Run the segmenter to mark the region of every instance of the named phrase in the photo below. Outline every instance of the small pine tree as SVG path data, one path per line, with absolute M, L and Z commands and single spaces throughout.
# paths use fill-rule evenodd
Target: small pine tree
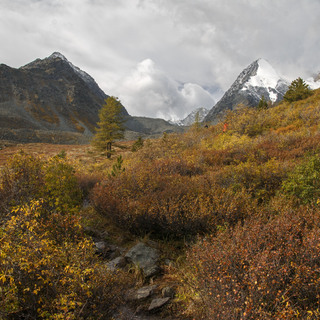
M 195 130 L 199 130 L 201 125 L 200 118 L 200 112 L 198 111 L 195 116 L 195 118 L 194 122 L 192 126 Z
M 257 108 L 260 110 L 269 108 L 268 107 L 268 103 L 264 96 L 262 96 L 259 102 Z
M 144 142 L 141 136 L 140 136 L 137 141 L 136 140 L 132 147 L 131 151 L 134 152 L 135 152 L 143 147 Z
M 109 177 L 116 177 L 122 173 L 125 172 L 125 168 L 123 168 L 123 159 L 121 155 L 119 155 L 117 159 L 115 164 L 113 165 L 111 173 L 110 172 Z
M 292 102 L 304 99 L 308 97 L 312 94 L 311 90 L 307 84 L 305 83 L 303 79 L 299 77 L 299 78 L 293 81 L 290 85 L 288 90 L 284 96 L 284 100 L 288 102 Z
M 100 151 L 107 151 L 107 157 L 110 158 L 111 154 L 112 145 L 115 140 L 122 139 L 124 136 L 124 128 L 123 123 L 124 121 L 122 113 L 122 105 L 118 98 L 112 97 L 108 97 L 105 104 L 104 104 L 99 113 L 99 117 L 98 128 L 96 128 L 96 133 L 91 141 L 94 148 Z

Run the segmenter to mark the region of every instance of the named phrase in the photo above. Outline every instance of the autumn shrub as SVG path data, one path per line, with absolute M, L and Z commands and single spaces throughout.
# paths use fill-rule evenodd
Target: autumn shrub
M 229 187 L 235 190 L 244 188 L 253 195 L 253 197 L 261 201 L 269 200 L 281 186 L 282 182 L 286 177 L 287 168 L 285 164 L 273 159 L 269 160 L 264 163 L 258 163 L 249 159 L 248 161 L 242 162 L 237 165 L 230 166 L 223 169 L 219 172 L 217 182 L 224 187 Z
M 246 162 L 250 156 L 250 152 L 251 150 L 244 148 L 238 147 L 240 148 L 235 148 L 220 150 L 215 150 L 205 149 L 201 151 L 201 156 L 202 154 L 204 164 L 208 166 L 215 167 L 219 167 L 237 164 L 240 162 Z
M 1 211 L 0 216 L 0 220 L 4 219 L 5 217 L 10 211 L 11 206 L 14 206 L 22 204 L 32 199 L 40 196 L 44 184 L 42 168 L 43 164 L 39 158 L 26 154 L 23 152 L 19 152 L 9 159 L 1 173 L 0 198 L 0 205 Z
M 59 156 L 55 156 L 45 161 L 31 155 L 21 152 L 16 154 L 11 158 L 8 161 L 2 172 L 0 180 L 1 180 L 0 195 L 2 212 L 2 216 L 8 215 L 12 207 L 22 205 L 34 199 L 38 199 L 43 198 L 50 207 L 55 210 L 69 210 L 81 204 L 82 194 L 73 168 L 64 157 Z
M 247 107 L 244 106 L 234 111 L 228 113 L 224 121 L 228 124 L 228 132 L 232 132 L 234 134 L 246 135 L 252 137 L 263 134 L 266 131 L 271 127 L 272 127 L 274 119 L 271 118 L 269 109 L 259 109 Z
M 58 156 L 55 156 L 48 160 L 43 166 L 44 192 L 43 196 L 55 210 L 66 211 L 70 210 L 78 206 L 80 206 L 82 198 L 82 193 L 75 175 L 75 172 L 71 164 L 68 163 L 65 159 Z
M 313 208 L 304 207 L 295 212 L 290 208 L 281 214 L 266 222 L 260 219 L 248 219 L 243 226 L 239 225 L 235 229 L 225 228 L 215 237 L 206 237 L 201 240 L 190 249 L 187 256 L 187 260 L 193 279 L 184 279 L 186 283 L 192 284 L 196 293 L 195 300 L 198 312 L 195 318 L 202 319 L 298 319 L 315 319 L 319 317 L 320 273 L 320 234 L 319 211 Z
M 75 175 L 77 179 L 78 184 L 80 188 L 84 198 L 90 197 L 89 196 L 90 194 L 95 185 L 102 181 L 102 174 L 99 172 L 92 172 L 94 173 L 86 172 L 82 172 L 80 173 L 76 173 Z
M 250 196 L 244 189 L 234 192 L 230 189 L 218 188 L 210 178 L 202 176 L 182 176 L 177 174 L 169 175 L 153 174 L 153 172 L 139 171 L 126 171 L 125 173 L 115 178 L 104 181 L 103 185 L 98 186 L 93 190 L 92 197 L 93 202 L 98 211 L 110 218 L 121 227 L 128 229 L 134 233 L 151 233 L 155 236 L 163 236 L 184 237 L 215 230 L 218 225 L 226 223 L 233 224 L 254 212 L 255 205 Z
M 192 162 L 188 162 L 187 159 L 184 159 L 180 157 L 177 157 L 173 158 L 167 158 L 159 159 L 155 160 L 152 164 L 154 166 L 154 170 L 156 170 L 156 173 L 162 175 L 172 175 L 177 174 L 183 176 L 189 176 L 198 175 L 202 173 L 203 171 L 201 167 L 196 163 Z
M 282 190 L 286 195 L 295 197 L 298 201 L 298 202 L 306 204 L 319 202 L 320 196 L 320 159 L 319 155 L 311 155 L 308 157 L 290 173 L 287 179 L 283 182 L 282 186 Z
M 26 205 L 13 209 L 11 217 L 0 230 L 1 259 L 0 268 L 0 318 L 7 319 L 105 319 L 110 318 L 114 309 L 121 301 L 121 291 L 124 286 L 124 282 L 131 282 L 118 274 L 112 274 L 96 257 L 92 240 L 86 238 L 81 227 L 79 215 L 59 212 L 52 213 L 42 201 L 38 200 Z
M 131 150 L 132 152 L 136 152 L 137 151 L 143 147 L 144 142 L 141 136 L 134 142 L 134 144 L 132 146 Z

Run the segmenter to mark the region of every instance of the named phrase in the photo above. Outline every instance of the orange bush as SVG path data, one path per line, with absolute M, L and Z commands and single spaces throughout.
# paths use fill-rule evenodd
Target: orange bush
M 218 225 L 226 223 L 233 224 L 254 212 L 255 205 L 249 194 L 242 190 L 236 193 L 231 190 L 216 187 L 213 181 L 206 177 L 201 176 L 189 177 L 176 174 L 170 175 L 162 175 L 156 172 L 142 171 L 127 171 L 118 177 L 106 180 L 102 185 L 98 186 L 93 190 L 92 197 L 93 202 L 98 211 L 107 216 L 120 226 L 124 227 L 135 233 L 152 233 L 156 236 L 170 235 L 176 237 L 184 237 L 215 230 Z
M 203 311 L 202 317 L 208 319 L 316 319 L 319 315 L 320 280 L 319 276 L 320 268 L 320 216 L 319 211 L 311 208 L 304 208 L 297 212 L 293 212 L 290 209 L 266 223 L 258 219 L 250 219 L 242 226 L 237 226 L 234 230 L 228 229 L 219 233 L 217 237 L 207 237 L 200 241 L 188 252 L 188 262 L 196 279 L 198 292 L 202 299 L 198 308 Z

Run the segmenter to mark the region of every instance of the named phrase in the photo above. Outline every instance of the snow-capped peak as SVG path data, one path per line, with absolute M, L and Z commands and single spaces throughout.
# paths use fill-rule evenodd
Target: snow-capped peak
M 256 75 L 251 77 L 247 84 L 258 87 L 262 87 L 269 88 L 267 87 L 275 88 L 278 82 L 281 78 L 275 70 L 267 61 L 263 59 L 259 59 L 258 61 L 257 59 L 258 67 L 258 68 L 256 72 Z
M 320 73 L 319 73 L 315 75 L 314 76 L 309 78 L 305 81 L 308 86 L 310 87 L 310 89 L 314 90 L 320 88 Z
M 270 64 L 269 62 L 264 59 L 258 59 L 253 63 L 257 66 L 255 71 L 244 85 L 242 89 L 243 91 L 247 90 L 251 90 L 251 92 L 255 88 L 265 88 L 267 95 L 265 98 L 269 99 L 273 102 L 277 101 L 278 97 L 278 92 L 277 88 L 280 86 L 287 85 L 287 81 L 282 78 L 281 77 Z
M 229 89 L 218 102 L 209 112 L 204 121 L 218 121 L 219 117 L 223 117 L 226 111 L 235 109 L 238 105 L 242 104 L 253 107 L 257 106 L 262 97 L 273 102 L 277 102 L 281 100 L 288 89 L 289 82 L 278 74 L 270 64 L 263 59 L 256 60 L 243 70 Z

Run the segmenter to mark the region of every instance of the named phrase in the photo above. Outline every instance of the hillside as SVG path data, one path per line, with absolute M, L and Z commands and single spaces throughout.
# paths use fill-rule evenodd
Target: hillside
M 146 140 L 132 151 L 128 142 L 109 161 L 89 150 L 82 150 L 86 157 L 73 155 L 68 160 L 68 150 L 53 158 L 36 157 L 21 153 L 9 159 L 7 170 L 3 170 L 0 193 L 2 210 L 0 236 L 3 251 L 0 278 L 4 286 L 0 294 L 0 308 L 12 317 L 26 313 L 33 319 L 41 312 L 54 317 L 84 319 L 90 315 L 95 319 L 124 319 L 129 315 L 138 319 L 319 319 L 320 257 L 320 215 L 319 210 L 320 188 L 320 88 L 306 99 L 290 103 L 281 101 L 277 106 L 259 109 L 244 106 L 226 114 L 227 127 L 219 123 L 208 128 L 192 127 L 188 132 L 167 134 L 158 139 Z M 136 261 L 142 250 L 147 262 Z M 85 206 L 79 192 L 79 187 L 85 197 Z M 93 160 L 99 156 L 99 163 Z

